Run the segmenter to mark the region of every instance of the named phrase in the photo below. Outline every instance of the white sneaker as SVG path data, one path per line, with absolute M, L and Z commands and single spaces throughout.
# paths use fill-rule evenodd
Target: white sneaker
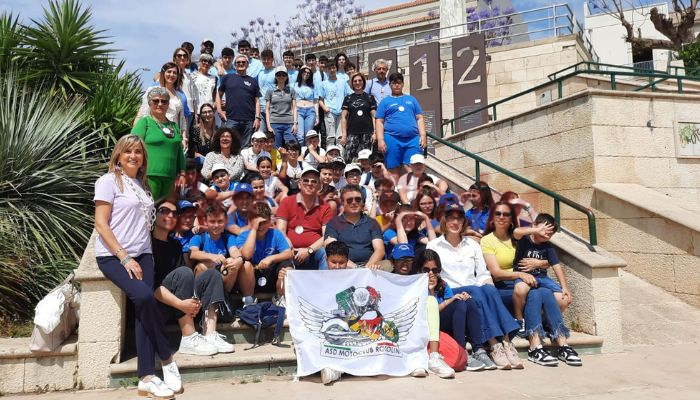
M 182 354 L 198 355 L 207 356 L 216 354 L 218 352 L 217 347 L 211 344 L 198 332 L 195 332 L 188 336 L 183 336 L 179 347 L 178 352 Z
M 153 376 L 149 382 L 145 382 L 139 379 L 137 392 L 139 396 L 145 397 L 149 397 L 154 399 L 165 400 L 174 398 L 174 392 L 161 380 L 157 376 Z
M 441 378 L 454 378 L 455 372 L 453 368 L 446 364 L 442 355 L 437 352 L 430 353 L 428 367 L 429 371 Z
M 213 345 L 219 353 L 231 353 L 235 351 L 234 345 L 229 343 L 225 341 L 225 336 L 216 332 L 212 334 L 206 334 L 205 338 L 208 344 Z
M 413 377 L 427 377 L 428 375 L 428 371 L 422 368 L 419 368 L 412 371 L 410 375 Z
M 322 382 L 324 385 L 328 385 L 333 382 L 336 381 L 340 380 L 341 376 L 341 372 L 333 369 L 331 368 L 323 368 L 321 371 L 321 378 Z
M 162 365 L 163 377 L 164 384 L 176 394 L 184 393 L 184 391 L 180 374 L 177 365 L 173 359 L 169 364 Z

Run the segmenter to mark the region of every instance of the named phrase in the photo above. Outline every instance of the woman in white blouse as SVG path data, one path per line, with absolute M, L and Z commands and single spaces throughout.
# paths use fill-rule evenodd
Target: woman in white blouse
M 429 242 L 427 248 L 436 251 L 439 255 L 442 262 L 442 277 L 449 285 L 455 294 L 463 292 L 467 293 L 477 302 L 482 313 L 483 330 L 482 343 L 487 342 L 491 348 L 490 354 L 493 361 L 499 369 L 523 368 L 522 363 L 517 354 L 517 350 L 510 341 L 510 335 L 518 331 L 518 325 L 503 303 L 486 266 L 480 246 L 477 242 L 465 236 L 468 226 L 465 214 L 461 206 L 456 204 L 446 205 L 440 224 L 443 235 Z M 480 348 L 473 355 L 481 361 L 483 357 L 487 357 L 484 349 Z M 480 347 L 481 343 L 473 343 L 476 347 Z M 476 338 L 471 338 L 473 342 L 478 342 Z
M 170 95 L 170 99 L 166 113 L 166 117 L 171 121 L 177 123 L 180 131 L 183 137 L 183 148 L 187 148 L 188 137 L 189 128 L 185 114 L 185 105 L 182 100 L 185 96 L 180 97 L 183 78 L 178 65 L 172 62 L 167 62 L 162 67 L 158 77 L 159 81 L 159 85 L 148 88 L 144 94 L 142 104 L 135 119 L 134 124 L 144 115 L 148 115 L 150 111 L 148 99 L 148 95 L 151 90 L 156 87 L 165 87 Z

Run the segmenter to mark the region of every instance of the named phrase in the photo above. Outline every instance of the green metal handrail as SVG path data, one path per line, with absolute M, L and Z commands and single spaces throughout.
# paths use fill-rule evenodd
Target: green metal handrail
M 592 210 L 542 186 L 498 165 L 443 139 L 431 134 L 428 134 L 432 139 L 474 160 L 475 162 L 475 177 L 479 180 L 481 164 L 482 164 L 544 194 L 553 199 L 554 203 L 554 215 L 557 225 L 561 226 L 561 214 L 560 207 L 561 203 L 568 205 L 575 210 L 585 214 L 588 221 L 588 242 L 590 251 L 596 251 L 593 246 L 597 246 L 597 233 L 595 216 Z
M 548 75 L 550 81 L 542 83 L 524 91 L 520 92 L 497 101 L 483 106 L 444 122 L 441 125 L 441 137 L 445 137 L 445 127 L 449 124 L 451 133 L 455 135 L 455 122 L 470 115 L 477 114 L 485 110 L 491 110 L 493 121 L 497 120 L 497 106 L 528 94 L 545 88 L 552 85 L 557 85 L 557 100 L 563 98 L 563 82 L 569 79 L 582 74 L 603 75 L 610 75 L 610 86 L 611 90 L 617 90 L 617 76 L 638 77 L 647 78 L 651 80 L 659 79 L 659 82 L 671 79 L 677 81 L 677 93 L 683 93 L 683 80 L 700 81 L 700 77 L 681 75 L 673 75 L 665 72 L 657 71 L 649 71 L 641 72 L 633 67 L 619 66 L 607 64 L 583 61 Z M 615 68 L 620 70 L 609 70 L 600 69 L 601 67 L 608 68 Z M 644 85 L 645 88 L 651 86 L 655 89 L 655 83 L 650 85 Z M 571 70 L 572 71 L 565 74 L 562 73 Z

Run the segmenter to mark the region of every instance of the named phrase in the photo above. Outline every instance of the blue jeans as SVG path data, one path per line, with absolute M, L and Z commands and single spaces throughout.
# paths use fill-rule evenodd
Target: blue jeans
M 224 122 L 224 126 L 230 128 L 236 129 L 239 133 L 241 144 L 241 149 L 251 146 L 251 140 L 253 125 L 253 121 L 236 120 L 229 119 Z
M 482 286 L 467 286 L 453 289 L 454 294 L 466 292 L 474 299 L 479 307 L 480 311 L 482 327 L 482 338 L 486 341 L 492 338 L 503 337 L 517 331 L 519 327 L 513 316 L 510 313 L 501 300 L 498 290 L 493 285 L 485 284 Z
M 325 248 L 322 247 L 315 251 L 312 256 L 308 257 L 304 263 L 297 265 L 295 265 L 295 269 L 304 270 L 328 270 L 327 259 L 326 255 Z
M 282 147 L 283 143 L 288 143 L 292 142 L 297 141 L 302 144 L 298 137 L 292 133 L 293 124 L 289 124 L 271 123 L 271 126 L 275 135 L 275 147 L 278 148 Z
M 524 311 L 525 326 L 527 336 L 530 337 L 536 333 L 543 339 L 545 335 L 542 322 L 542 313 L 543 311 L 548 324 L 552 337 L 556 338 L 560 336 L 569 337 L 569 331 L 564 324 L 559 305 L 552 290 L 546 287 L 538 287 L 530 289 L 527 296 Z
M 472 298 L 465 301 L 456 300 L 445 307 L 440 313 L 440 330 L 449 334 L 463 349 L 466 344 L 465 338 L 468 336 L 474 351 L 481 347 L 485 339 L 481 337 L 482 333 L 479 310 L 478 306 Z
M 307 132 L 313 128 L 315 124 L 316 119 L 316 115 L 314 107 L 298 107 L 297 110 L 298 120 L 297 118 L 298 126 L 298 131 L 297 133 L 298 137 L 304 138 L 300 143 L 305 144 L 305 136 Z

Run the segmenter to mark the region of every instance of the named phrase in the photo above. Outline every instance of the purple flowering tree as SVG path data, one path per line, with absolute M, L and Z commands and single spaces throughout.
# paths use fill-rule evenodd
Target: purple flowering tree
M 510 30 L 513 23 L 513 15 L 516 11 L 511 7 L 502 9 L 497 5 L 493 4 L 493 0 L 480 0 L 476 7 L 466 7 L 467 21 L 467 29 L 469 33 L 477 33 L 481 32 L 485 34 L 487 48 L 488 47 L 500 46 L 510 44 L 511 40 L 510 35 Z
M 274 17 L 270 22 L 261 17 L 251 20 L 245 25 L 240 27 L 239 31 L 235 31 L 231 33 L 233 39 L 231 43 L 231 48 L 236 48 L 239 40 L 246 40 L 251 43 L 251 47 L 258 47 L 261 51 L 265 49 L 271 49 L 275 53 L 276 57 L 280 56 L 287 44 L 287 39 L 284 34 L 281 24 Z
M 288 20 L 284 35 L 289 38 L 289 45 L 293 47 L 304 46 L 314 47 L 322 45 L 326 48 L 337 48 L 346 46 L 352 43 L 360 42 L 365 28 L 365 18 L 363 14 L 363 7 L 352 0 L 302 0 L 297 7 L 297 14 Z

